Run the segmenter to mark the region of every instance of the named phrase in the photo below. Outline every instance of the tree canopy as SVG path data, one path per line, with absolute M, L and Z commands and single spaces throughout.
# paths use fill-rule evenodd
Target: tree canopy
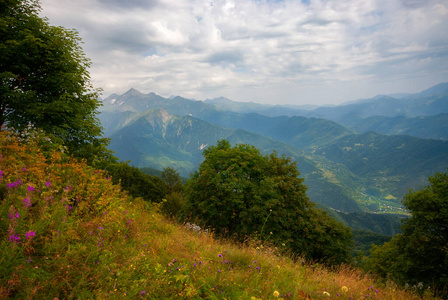
M 0 8 L 0 92 L 0 126 L 12 127 L 20 131 L 24 129 L 30 124 L 42 129 L 53 136 L 55 141 L 63 142 L 73 155 L 93 160 L 95 155 L 106 152 L 107 139 L 101 138 L 102 130 L 96 117 L 97 109 L 100 105 L 98 98 L 100 91 L 92 87 L 88 70 L 90 62 L 86 57 L 80 45 L 81 40 L 76 31 L 49 25 L 48 21 L 38 16 L 40 8 L 37 0 L 2 0 Z
M 423 287 L 433 285 L 441 290 L 448 288 L 448 227 L 447 223 L 448 217 L 448 173 L 438 173 L 429 178 L 430 185 L 418 191 L 410 191 L 405 197 L 403 203 L 411 214 L 410 218 L 405 220 L 402 226 L 403 234 L 398 235 L 389 242 L 380 247 L 374 248 L 370 262 L 372 269 L 383 276 L 388 276 L 397 282 L 404 284 L 410 284 Z
M 268 240 L 285 249 L 289 249 L 310 259 L 334 263 L 344 262 L 348 258 L 351 241 L 350 230 L 330 217 L 326 212 L 316 209 L 306 194 L 306 188 L 295 163 L 285 156 L 280 157 L 274 152 L 264 157 L 255 147 L 241 144 L 233 147 L 225 140 L 221 140 L 217 144 L 204 150 L 205 159 L 199 168 L 188 181 L 186 186 L 188 201 L 188 212 L 194 217 L 199 217 L 206 225 L 215 228 L 216 232 L 225 231 L 243 240 L 246 236 L 255 236 L 263 240 Z

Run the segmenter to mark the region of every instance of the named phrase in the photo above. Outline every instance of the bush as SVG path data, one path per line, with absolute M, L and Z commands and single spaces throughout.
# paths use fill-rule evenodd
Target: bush
M 207 148 L 203 153 L 205 160 L 189 180 L 186 185 L 188 204 L 187 211 L 194 217 L 200 218 L 206 226 L 211 226 L 217 231 L 227 232 L 242 240 L 247 236 L 256 237 L 263 240 L 268 240 L 285 249 L 289 249 L 312 260 L 319 260 L 330 263 L 340 263 L 348 260 L 350 251 L 351 239 L 351 234 L 348 228 L 332 219 L 327 213 L 314 208 L 314 204 L 307 198 L 305 186 L 295 163 L 286 157 L 278 157 L 276 153 L 264 156 L 254 146 L 240 145 L 231 148 L 229 141 L 222 140 L 215 146 Z
M 179 192 L 172 192 L 166 196 L 161 203 L 160 210 L 161 213 L 170 218 L 172 218 L 176 219 L 180 217 L 182 212 L 185 210 L 186 205 L 186 201 L 185 196 L 183 193 Z
M 403 203 L 412 216 L 405 220 L 402 226 L 403 234 L 399 234 L 389 242 L 380 247 L 374 247 L 371 258 L 368 262 L 373 271 L 385 277 L 387 276 L 398 283 L 426 287 L 433 284 L 438 290 L 446 290 L 448 286 L 448 228 L 447 224 L 448 216 L 448 173 L 438 173 L 429 178 L 430 185 L 419 191 L 410 191 L 405 197 Z

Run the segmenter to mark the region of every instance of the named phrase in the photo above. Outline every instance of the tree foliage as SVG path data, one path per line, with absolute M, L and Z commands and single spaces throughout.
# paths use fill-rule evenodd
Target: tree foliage
M 307 259 L 320 260 L 332 263 L 339 263 L 348 259 L 351 240 L 350 230 L 330 217 L 326 212 L 314 208 L 314 204 L 307 198 L 305 186 L 295 163 L 285 156 L 279 157 L 275 152 L 264 156 L 255 147 L 246 145 L 238 145 L 232 148 L 228 141 L 220 140 L 216 146 L 212 146 L 204 150 L 205 160 L 189 180 L 186 185 L 187 195 L 189 203 L 188 211 L 192 216 L 200 218 L 203 222 L 219 231 L 226 231 L 242 239 L 246 237 L 255 235 L 260 239 L 269 240 L 280 246 L 285 245 L 286 249 L 290 249 L 296 253 L 304 255 Z
M 370 262 L 372 269 L 383 276 L 389 276 L 394 280 L 402 284 L 423 285 L 434 285 L 441 290 L 448 287 L 448 227 L 447 223 L 448 217 L 448 173 L 438 173 L 429 178 L 430 185 L 418 191 L 411 191 L 405 197 L 403 203 L 411 214 L 411 218 L 405 220 L 402 226 L 403 234 L 398 235 L 389 242 L 380 247 L 374 248 Z
M 165 195 L 168 189 L 167 185 L 158 177 L 144 173 L 136 167 L 132 166 L 125 162 L 114 163 L 107 164 L 105 168 L 107 172 L 112 178 L 112 182 L 115 184 L 120 184 L 123 189 L 129 192 L 130 195 L 134 197 L 140 197 L 147 201 L 154 202 L 160 202 Z
M 183 192 L 183 187 L 182 180 L 177 170 L 171 167 L 166 167 L 162 170 L 160 178 L 166 183 L 169 188 L 169 192 L 176 192 L 180 193 Z
M 107 153 L 106 146 L 109 140 L 101 138 L 102 130 L 96 115 L 100 103 L 98 99 L 99 91 L 91 87 L 88 69 L 91 63 L 85 56 L 80 45 L 81 41 L 76 31 L 49 25 L 47 20 L 37 16 L 40 8 L 37 0 L 1 0 L 0 13 L 0 126 L 12 127 L 20 131 L 32 124 L 54 136 L 54 140 L 62 142 L 67 146 L 70 152 L 76 156 L 86 158 L 90 161 L 95 160 L 95 155 Z

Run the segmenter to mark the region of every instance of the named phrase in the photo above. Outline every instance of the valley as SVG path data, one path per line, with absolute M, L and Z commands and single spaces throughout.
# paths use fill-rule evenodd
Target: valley
M 426 185 L 428 176 L 437 172 L 445 172 L 448 166 L 448 123 L 446 117 L 448 113 L 448 84 L 444 83 L 417 94 L 385 95 L 332 107 L 294 106 L 271 106 L 253 103 L 236 102 L 223 98 L 209 99 L 205 101 L 192 100 L 179 97 L 164 98 L 153 93 L 145 94 L 133 89 L 121 95 L 114 94 L 103 100 L 103 106 L 99 117 L 107 135 L 111 140 L 111 148 L 120 159 L 140 168 L 148 167 L 158 169 L 172 167 L 185 177 L 198 168 L 203 159 L 202 150 L 224 138 L 232 144 L 251 144 L 266 154 L 275 151 L 279 154 L 288 156 L 297 162 L 298 168 L 308 187 L 308 195 L 311 200 L 333 210 L 343 213 L 356 212 L 407 215 L 400 201 L 408 190 L 421 188 Z

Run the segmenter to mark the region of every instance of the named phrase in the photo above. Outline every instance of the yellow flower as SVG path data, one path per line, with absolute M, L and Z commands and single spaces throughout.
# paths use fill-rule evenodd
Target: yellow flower
M 274 297 L 278 298 L 279 296 L 279 292 L 278 291 L 274 291 L 273 294 Z
M 331 296 L 330 293 L 329 293 L 325 291 L 323 293 L 324 296 L 329 297 Z
M 348 288 L 346 286 L 342 286 L 341 289 L 343 293 L 344 291 L 344 293 L 348 291 Z

